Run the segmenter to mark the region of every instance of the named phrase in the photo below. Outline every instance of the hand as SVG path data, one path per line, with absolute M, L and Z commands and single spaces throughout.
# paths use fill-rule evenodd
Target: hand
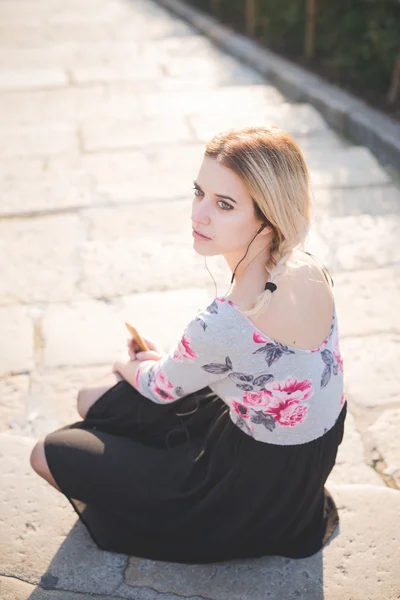
M 134 338 L 128 338 L 127 343 L 128 349 L 128 353 L 131 360 L 138 360 L 142 361 L 147 360 L 153 360 L 157 361 L 163 358 L 163 353 L 159 350 L 154 342 L 150 339 L 142 335 L 150 350 L 148 351 L 141 351 Z

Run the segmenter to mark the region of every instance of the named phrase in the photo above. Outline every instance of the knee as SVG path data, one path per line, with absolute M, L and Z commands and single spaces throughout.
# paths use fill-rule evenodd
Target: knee
M 47 463 L 45 455 L 44 444 L 44 436 L 36 443 L 31 452 L 30 459 L 30 464 L 34 471 L 40 474 L 46 472 Z
M 77 400 L 77 411 L 81 418 L 84 420 L 88 411 L 87 404 L 87 400 L 85 403 L 84 398 L 84 390 L 80 390 L 78 393 Z
M 50 471 L 46 458 L 44 444 L 44 437 L 37 442 L 32 450 L 30 457 L 30 464 L 34 471 L 56 489 L 61 492 L 61 490 Z

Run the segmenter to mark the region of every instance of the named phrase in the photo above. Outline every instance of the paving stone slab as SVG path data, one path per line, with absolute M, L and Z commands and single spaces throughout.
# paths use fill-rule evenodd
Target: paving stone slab
M 72 297 L 80 273 L 78 252 L 84 232 L 82 221 L 76 215 L 65 215 L 61 216 L 47 216 L 37 220 L 25 219 L 15 219 L 11 221 L 0 221 L 0 251 L 2 256 L 13 256 L 12 263 L 3 258 L 1 262 L 2 276 L 0 283 L 0 304 L 8 304 L 20 302 L 51 301 L 65 301 Z
M 380 454 L 383 458 L 387 466 L 385 471 L 394 478 L 398 487 L 400 488 L 400 439 L 398 434 L 400 423 L 400 409 L 394 410 L 386 410 L 369 429 L 375 442 L 376 447 Z
M 313 196 L 313 207 L 314 217 L 317 221 L 321 219 L 325 219 L 329 217 L 341 217 L 367 215 L 376 216 L 394 216 L 396 219 L 400 213 L 400 189 L 394 185 L 386 184 L 386 185 L 375 187 L 366 187 L 343 189 L 328 188 L 316 190 Z
M 109 20 L 111 16 L 126 15 L 126 10 L 124 10 L 124 4 L 120 2 L 99 0 L 87 0 L 84 6 L 75 0 L 71 0 L 68 4 L 62 3 L 61 0 L 55 0 L 39 3 L 33 4 L 27 0 L 18 0 L 18 4 L 11 0 L 2 0 L 0 7 L 0 16 L 6 20 L 17 20 L 19 17 L 22 21 L 26 17 L 31 17 L 35 16 L 48 19 L 53 19 L 57 17 L 67 18 L 72 16 L 76 19 L 91 18 L 95 19 L 104 14 Z M 137 10 L 143 12 L 138 5 Z
M 21 435 L 39 438 L 49 432 L 70 423 L 82 420 L 77 410 L 77 399 L 78 393 L 81 388 L 111 372 L 111 363 L 98 366 L 86 366 L 75 369 L 65 369 L 45 370 L 40 373 L 36 372 L 31 375 L 31 387 L 30 400 L 32 408 L 31 422 L 28 427 L 19 427 L 17 432 Z
M 117 208 L 113 206 L 105 206 L 97 208 L 89 208 L 82 211 L 82 215 L 88 223 L 88 237 L 89 241 L 103 240 L 107 243 L 114 243 L 123 238 L 131 239 L 141 236 L 159 239 L 163 236 L 164 240 L 172 240 L 176 236 L 182 236 L 192 232 L 191 212 L 191 200 L 177 200 L 146 202 L 141 202 L 132 206 L 121 205 Z M 192 195 L 193 189 L 188 189 Z M 209 257 L 211 261 L 213 257 Z
M 179 146 L 171 144 L 162 146 L 153 146 L 145 152 L 151 161 L 154 168 L 154 172 L 158 172 L 160 177 L 164 177 L 169 172 L 173 178 L 183 181 L 190 181 L 192 185 L 193 180 L 197 175 L 204 157 L 204 153 L 205 147 L 204 143 L 193 143 L 185 145 L 184 150 Z
M 0 429 L 11 434 L 38 439 L 49 432 L 82 419 L 77 410 L 77 397 L 80 389 L 91 382 L 98 379 L 111 371 L 111 364 L 101 366 L 72 369 L 64 369 L 33 371 L 30 376 L 21 376 L 7 377 L 0 380 L 0 410 L 1 424 Z
M 217 132 L 227 130 L 231 128 L 242 128 L 252 126 L 262 126 L 277 125 L 290 132 L 293 136 L 300 135 L 308 135 L 315 132 L 327 130 L 327 125 L 314 108 L 306 104 L 293 104 L 286 102 L 276 105 L 270 105 L 260 106 L 256 108 L 249 114 L 246 110 L 238 112 L 219 115 L 198 115 L 190 116 L 189 120 L 195 132 L 197 139 L 205 143 L 211 139 Z M 332 135 L 333 139 L 338 136 Z
M 19 125 L 6 128 L 3 127 L 0 136 L 0 158 L 17 157 L 25 157 L 30 158 L 55 156 L 65 154 L 73 154 L 79 151 L 78 129 L 70 125 L 60 126 L 47 126 L 42 124 L 41 126 L 37 125 L 31 125 L 25 126 Z
M 390 267 L 368 270 L 345 272 L 339 272 L 335 274 L 333 291 L 337 308 L 340 332 L 342 337 L 361 336 L 367 334 L 391 333 L 395 332 L 400 333 L 400 315 L 398 309 L 400 305 L 400 265 Z
M 66 304 L 52 304 L 45 308 L 42 321 L 43 335 L 46 341 L 43 359 L 45 369 L 69 366 L 111 365 L 120 353 L 126 351 L 126 340 L 130 337 L 123 323 L 128 320 L 147 336 L 155 340 L 157 345 L 166 350 L 176 342 L 188 321 L 194 317 L 198 309 L 207 305 L 215 297 L 211 292 L 200 289 L 177 290 L 160 293 L 138 294 L 108 301 L 79 301 Z
M 124 327 L 120 301 L 106 301 L 74 301 L 68 304 L 51 304 L 45 308 L 42 323 L 43 336 L 46 341 L 43 356 L 43 365 L 45 369 L 68 366 L 110 364 L 125 347 Z
M 133 61 L 137 62 L 138 57 L 143 58 L 145 63 L 156 62 L 156 56 L 145 51 L 148 45 L 138 40 L 133 39 L 124 41 L 120 40 L 110 40 L 103 42 L 92 42 L 88 43 L 82 42 L 73 45 L 69 44 L 68 47 L 71 48 L 68 64 L 70 67 L 75 66 L 87 67 L 104 63 L 108 63 L 117 64 L 121 61 Z M 154 46 L 154 42 L 149 42 L 149 48 Z
M 113 39 L 126 40 L 134 39 L 141 40 L 159 39 L 171 36 L 192 36 L 195 32 L 194 28 L 180 21 L 172 19 L 168 20 L 163 17 L 158 21 L 152 18 L 141 23 L 131 20 L 123 24 L 110 25 L 111 36 Z
M 90 593 L 87 594 L 77 593 L 61 590 L 46 590 L 41 587 L 27 583 L 11 577 L 4 577 L 0 576 L 0 593 L 2 600 L 93 600 L 94 597 L 97 600 L 116 600 L 117 596 L 103 595 L 98 595 L 94 596 Z
M 91 155 L 50 158 L 48 168 L 44 171 L 43 163 L 35 163 L 35 167 L 28 161 L 11 161 L 9 167 L 5 164 L 4 169 L 0 171 L 0 191 L 2 195 L 2 202 L 0 206 L 0 214 L 7 215 L 31 214 L 63 211 L 67 209 L 101 206 L 118 202 L 134 203 L 148 199 L 159 198 L 169 199 L 176 196 L 176 192 L 184 190 L 184 183 L 170 176 L 171 186 L 163 183 L 155 176 L 154 170 L 149 159 L 141 151 L 132 151 L 127 153 L 102 153 Z M 21 179 L 21 171 L 27 167 L 26 176 Z M 191 186 L 187 182 L 185 189 L 191 191 Z M 165 184 L 169 189 L 166 194 Z
M 34 323 L 28 307 L 16 305 L 17 306 L 0 307 L 0 327 L 2 343 L 2 347 L 0 364 L 0 376 L 4 376 L 13 373 L 23 373 L 32 370 L 35 364 L 35 338 Z
M 170 59 L 179 58 L 183 56 L 191 56 L 196 57 L 209 58 L 210 62 L 214 62 L 222 56 L 230 58 L 227 54 L 218 49 L 209 39 L 194 32 L 194 35 L 181 36 L 177 37 L 171 36 L 157 40 L 140 40 L 138 43 L 140 50 L 140 54 L 146 57 L 156 57 L 158 60 L 161 56 L 168 65 Z M 243 64 L 236 61 L 236 64 Z
M 231 57 L 220 53 L 213 56 L 210 51 L 184 54 L 185 50 L 182 46 L 180 58 L 168 55 L 162 57 L 159 64 L 165 76 L 157 80 L 157 90 L 168 92 L 179 90 L 199 90 L 203 87 L 214 88 L 221 86 L 266 85 L 266 80 L 253 69 L 239 63 Z
M 312 185 L 316 188 L 334 187 L 338 188 L 388 184 L 392 181 L 390 175 L 379 164 L 377 160 L 368 149 L 360 146 L 352 146 L 345 149 L 332 150 L 328 149 L 325 151 L 320 148 L 308 153 L 307 160 L 311 175 L 311 179 Z
M 4 431 L 11 433 L 13 428 L 13 424 L 25 414 L 25 400 L 29 392 L 30 381 L 29 380 L 29 375 L 18 375 L 11 377 L 2 377 L 0 380 L 0 431 Z
M 113 61 L 109 59 L 103 62 L 100 60 L 92 64 L 81 64 L 77 63 L 68 70 L 71 78 L 71 82 L 75 84 L 83 85 L 95 83 L 101 83 L 108 84 L 114 81 L 127 81 L 136 82 L 146 80 L 154 81 L 163 74 L 161 66 L 155 62 L 146 61 L 141 58 L 137 58 L 128 60 L 126 57 L 121 57 Z
M 185 144 L 184 148 L 181 147 L 182 164 L 191 159 L 196 169 L 193 176 L 193 170 L 185 179 L 185 175 L 178 176 L 178 164 L 172 169 L 160 169 L 153 158 L 154 152 L 152 145 L 144 151 L 134 150 L 123 152 L 103 152 L 79 157 L 50 159 L 48 170 L 49 182 L 57 186 L 59 181 L 70 181 L 70 185 L 66 189 L 72 189 L 74 193 L 83 188 L 86 196 L 90 185 L 98 196 L 103 198 L 102 204 L 126 203 L 131 204 L 148 200 L 162 200 L 167 202 L 183 195 L 192 199 L 193 180 L 197 173 L 200 166 L 203 149 L 195 146 L 197 160 L 195 160 L 191 144 Z M 165 152 L 169 151 L 170 146 L 166 145 Z M 160 146 L 156 146 L 158 152 Z
M 124 93 L 122 86 L 108 87 L 99 84 L 83 86 L 72 86 L 67 88 L 26 92 L 10 92 L 6 94 L 0 95 L 0 124 L 29 124 L 38 126 L 44 122 L 49 126 L 53 124 L 76 124 L 77 120 L 87 118 L 97 118 L 129 116 L 136 116 L 138 109 L 138 90 L 130 88 Z
M 324 257 L 326 261 L 326 266 L 334 272 L 348 271 L 362 269 L 369 269 L 400 264 L 400 247 L 397 241 L 397 234 L 400 224 L 400 214 L 377 216 L 367 215 L 340 217 L 325 217 L 320 219 L 313 224 L 313 228 L 324 248 Z M 317 242 L 311 238 L 315 248 Z
M 179 144 L 192 141 L 192 134 L 188 125 L 183 117 L 174 117 L 168 120 L 162 119 L 140 119 L 130 120 L 124 119 L 83 122 L 81 126 L 82 130 L 83 149 L 88 152 L 126 148 L 132 148 L 136 149 L 145 146 L 153 144 L 174 143 Z
M 203 93 L 205 89 L 212 89 L 226 86 L 259 85 L 265 85 L 265 80 L 256 73 L 251 72 L 248 68 L 238 66 L 234 69 L 227 70 L 225 69 L 217 70 L 213 73 L 203 74 L 196 76 L 182 76 L 178 77 L 166 76 L 162 76 L 153 81 L 154 86 L 153 90 L 147 91 L 162 92 L 174 92 L 187 89 L 196 90 L 200 93 Z
M 372 467 L 368 465 L 364 453 L 362 436 L 357 429 L 354 418 L 349 409 L 348 410 L 345 423 L 345 431 L 343 440 L 339 447 L 335 465 L 331 473 L 328 478 L 326 485 L 329 490 L 331 485 L 350 484 L 368 484 L 380 486 L 385 486 L 384 482 L 377 472 Z
M 201 75 L 210 74 L 224 70 L 234 70 L 242 65 L 231 56 L 218 52 L 213 55 L 209 50 L 205 52 L 187 53 L 183 54 L 182 52 L 178 55 L 174 55 L 162 56 L 160 61 L 163 66 L 165 73 L 173 77 L 186 77 L 190 75 L 194 78 Z
M 68 85 L 68 77 L 66 72 L 62 69 L 58 67 L 48 68 L 13 68 L 0 68 L 0 91 L 5 91 L 21 89 L 25 89 L 29 90 L 37 88 L 39 89 L 44 88 L 62 87 Z
M 11 24 L 0 26 L 0 40 L 3 47 L 15 47 L 48 44 L 51 48 L 51 44 L 54 40 L 59 43 L 64 42 L 86 40 L 108 40 L 114 35 L 110 25 L 100 22 L 90 23 L 89 28 L 87 22 L 82 21 L 74 23 L 58 23 L 37 25 L 19 24 Z
M 4 158 L 0 163 L 0 178 L 1 184 L 11 183 L 15 185 L 20 177 L 23 172 L 25 177 L 43 176 L 45 168 L 45 159 L 41 158 L 35 158 L 31 159 L 27 158 L 23 159 L 13 158 Z
M 165 93 L 152 93 L 142 94 L 140 98 L 141 106 L 145 115 L 151 117 L 164 115 L 169 117 L 174 114 L 185 115 L 208 114 L 223 114 L 227 112 L 236 113 L 240 106 L 240 112 L 262 105 L 274 105 L 282 103 L 284 100 L 281 94 L 273 86 L 242 86 L 226 87 L 215 90 L 210 90 L 206 95 L 202 95 L 197 92 L 186 91 Z
M 123 580 L 123 572 L 126 562 L 126 555 L 101 551 L 94 543 L 85 527 L 79 520 L 74 510 L 66 498 L 36 474 L 30 466 L 30 457 L 35 441 L 14 435 L 0 434 L 0 471 L 2 475 L 2 485 L 0 489 L 1 522 L 2 534 L 0 538 L 0 556 L 1 572 L 3 576 L 18 578 L 28 583 L 37 585 L 41 582 L 43 586 L 86 593 L 95 593 L 112 594 Z
M 20 174 L 16 177 L 0 177 L 0 192 L 2 196 L 2 202 L 0 206 L 0 216 L 46 216 L 50 213 L 64 212 L 65 210 L 76 209 L 93 206 L 101 206 L 110 201 L 109 195 L 102 192 L 93 173 L 87 173 L 75 171 L 71 172 L 66 171 L 58 173 L 28 174 L 22 178 Z M 23 173 L 24 163 L 21 159 L 21 171 Z
M 383 333 L 375 335 L 366 335 L 361 337 L 345 338 L 341 340 L 341 348 L 344 364 L 345 386 L 349 400 L 366 409 L 387 405 L 400 403 L 400 373 L 398 366 L 400 355 L 400 335 L 395 333 Z

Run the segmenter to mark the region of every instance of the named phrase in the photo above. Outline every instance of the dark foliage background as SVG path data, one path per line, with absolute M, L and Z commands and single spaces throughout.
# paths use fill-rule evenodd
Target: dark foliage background
M 318 0 L 316 13 L 315 32 L 315 47 L 313 59 L 306 59 L 305 52 L 306 0 L 257 0 L 255 38 L 269 48 L 311 69 L 342 87 L 362 96 L 368 101 L 396 117 L 400 118 L 400 93 L 394 105 L 389 105 L 386 98 L 391 82 L 396 60 L 400 58 L 400 0 Z M 246 29 L 245 8 L 246 0 L 219 0 L 213 4 L 219 8 L 214 15 L 237 31 L 244 33 Z M 207 12 L 212 12 L 213 5 L 212 0 L 186 0 L 191 4 Z

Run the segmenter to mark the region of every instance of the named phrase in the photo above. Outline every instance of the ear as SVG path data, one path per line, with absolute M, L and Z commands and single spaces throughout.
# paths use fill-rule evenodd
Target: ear
M 265 224 L 265 226 L 260 233 L 260 235 L 267 235 L 274 231 L 273 230 L 272 226 L 270 225 Z

